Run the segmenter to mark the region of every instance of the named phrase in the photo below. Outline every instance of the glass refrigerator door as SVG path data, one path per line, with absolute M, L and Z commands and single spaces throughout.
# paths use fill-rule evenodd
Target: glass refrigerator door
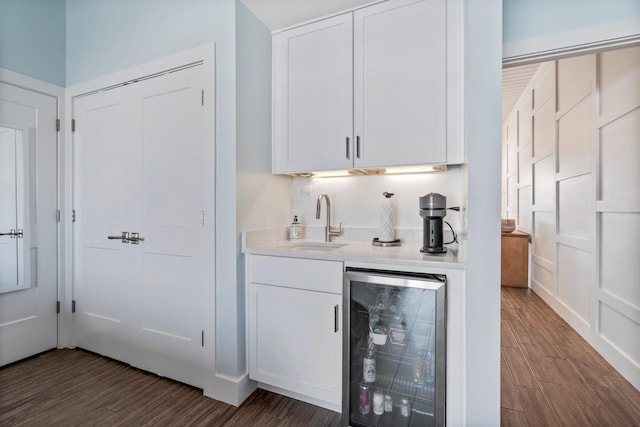
M 345 290 L 348 294 L 348 305 L 345 297 L 345 307 L 349 307 L 346 321 L 345 352 L 343 423 L 352 426 L 429 426 L 444 425 L 445 347 L 444 331 L 445 281 L 444 276 L 424 275 L 417 277 L 396 276 L 386 273 L 346 272 Z

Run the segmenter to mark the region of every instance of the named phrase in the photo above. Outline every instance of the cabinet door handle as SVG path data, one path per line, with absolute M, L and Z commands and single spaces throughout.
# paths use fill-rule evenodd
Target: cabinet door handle
M 349 159 L 350 159 L 350 138 L 348 137 L 346 137 L 346 158 Z
M 360 156 L 360 136 L 356 136 L 356 156 L 359 160 Z
M 339 306 L 337 303 L 334 307 L 334 332 L 336 332 L 337 333 L 339 329 Z

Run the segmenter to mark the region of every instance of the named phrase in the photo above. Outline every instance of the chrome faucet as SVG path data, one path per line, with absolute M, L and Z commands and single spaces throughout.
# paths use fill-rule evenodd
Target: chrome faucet
M 326 202 L 326 209 L 327 213 L 326 216 L 327 220 L 325 230 L 325 241 L 330 242 L 332 236 L 338 236 L 342 234 L 342 225 L 341 222 L 338 229 L 331 227 L 331 214 L 330 201 L 329 196 L 325 193 L 321 193 L 317 199 L 316 212 L 316 219 L 320 219 L 321 207 L 321 201 L 323 198 Z

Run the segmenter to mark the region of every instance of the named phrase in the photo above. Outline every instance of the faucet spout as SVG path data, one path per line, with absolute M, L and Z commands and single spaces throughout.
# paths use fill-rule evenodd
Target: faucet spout
M 316 208 L 316 219 L 320 219 L 321 209 L 321 203 L 324 199 L 326 203 L 326 218 L 327 218 L 325 230 L 325 241 L 330 242 L 332 236 L 338 236 L 342 234 L 342 226 L 341 222 L 338 230 L 334 229 L 331 225 L 331 214 L 330 201 L 329 196 L 325 193 L 321 193 L 317 199 Z
M 316 207 L 316 219 L 320 219 L 321 211 L 321 201 L 324 200 L 326 201 L 327 209 L 327 220 L 329 224 L 330 212 L 330 201 L 328 195 L 325 193 L 321 193 L 318 198 L 317 200 Z

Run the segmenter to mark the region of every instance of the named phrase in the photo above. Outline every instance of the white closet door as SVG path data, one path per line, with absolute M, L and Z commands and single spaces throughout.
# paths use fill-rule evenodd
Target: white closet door
M 0 139 L 0 233 L 6 234 L 12 229 L 22 229 L 22 237 L 5 235 L 0 237 L 0 366 L 57 347 L 57 247 L 58 243 L 57 204 L 57 135 L 55 124 L 57 113 L 57 102 L 56 98 L 0 82 L 0 126 L 9 132 Z
M 214 239 L 213 214 L 214 177 L 212 165 L 214 160 L 213 136 L 209 134 L 207 122 L 212 116 L 210 106 L 204 107 L 202 99 L 201 70 L 194 68 L 155 79 L 140 83 L 141 140 L 142 161 L 139 166 L 141 185 L 133 230 L 146 240 L 131 247 L 137 251 L 141 306 L 136 312 L 137 339 L 144 345 L 145 355 L 134 363 L 145 369 L 194 385 L 203 386 L 202 365 L 202 335 L 205 328 L 205 286 L 212 286 L 214 271 L 213 243 Z
M 77 124 L 74 139 L 76 168 L 75 175 L 75 200 L 76 222 L 74 226 L 74 298 L 76 302 L 75 329 L 77 346 L 129 363 L 132 359 L 131 345 L 133 341 L 132 320 L 134 311 L 139 308 L 133 293 L 136 285 L 133 274 L 136 265 L 128 243 L 107 237 L 117 237 L 124 231 L 131 232 L 133 214 L 140 187 L 139 177 L 140 151 L 136 136 L 136 111 L 133 99 L 127 99 L 127 89 L 121 88 L 75 99 L 73 107 L 75 120 Z
M 76 295 L 77 346 L 122 360 L 143 369 L 199 387 L 203 386 L 203 337 L 206 326 L 205 317 L 214 305 L 207 298 L 209 288 L 214 286 L 214 187 L 213 76 L 207 76 L 207 67 L 197 66 L 78 99 L 74 102 L 76 157 L 78 164 L 77 186 Z M 129 233 L 126 242 L 108 236 L 118 237 L 123 232 Z

